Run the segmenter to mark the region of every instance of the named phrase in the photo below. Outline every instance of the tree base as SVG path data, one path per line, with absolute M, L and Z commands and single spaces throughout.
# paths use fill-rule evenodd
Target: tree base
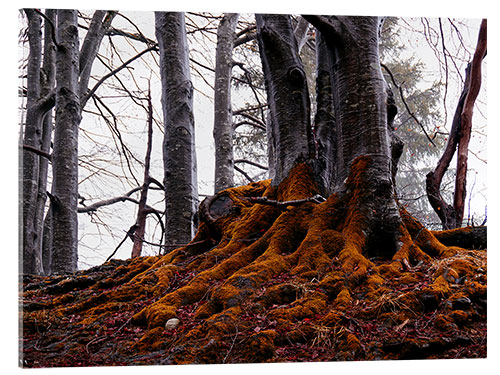
M 125 261 L 112 261 L 87 271 L 82 271 L 63 279 L 55 277 L 26 278 L 23 284 L 23 365 L 27 367 L 162 364 L 229 363 L 486 357 L 486 251 L 445 245 L 437 239 L 441 235 L 426 229 L 402 208 L 398 251 L 390 257 L 368 258 L 366 246 L 366 223 L 358 205 L 361 186 L 350 185 L 350 192 L 341 197 L 334 195 L 322 203 L 307 201 L 300 205 L 286 207 L 255 203 L 252 197 L 266 197 L 270 200 L 291 201 L 313 197 L 317 192 L 309 167 L 299 164 L 276 189 L 265 181 L 223 191 L 203 203 L 200 211 L 201 223 L 197 235 L 190 244 L 163 256 L 138 258 Z M 181 321 L 174 330 L 164 326 L 171 317 Z M 352 170 L 350 181 L 356 181 L 357 172 Z

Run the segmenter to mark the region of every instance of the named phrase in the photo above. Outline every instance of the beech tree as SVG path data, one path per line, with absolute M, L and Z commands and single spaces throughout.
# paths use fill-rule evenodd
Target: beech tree
M 481 65 L 487 51 L 487 22 L 485 18 L 481 23 L 476 50 L 473 58 L 466 68 L 465 81 L 463 89 L 457 104 L 447 144 L 443 153 L 434 170 L 427 174 L 426 181 L 427 196 L 431 205 L 440 219 L 444 230 L 462 227 L 465 207 L 468 155 L 472 124 L 472 115 L 475 102 L 481 86 Z M 446 203 L 441 193 L 441 184 L 444 174 L 448 168 L 454 155 L 457 150 L 457 166 L 453 204 Z
M 166 233 L 165 245 L 167 252 L 180 245 L 188 243 L 193 237 L 196 226 L 196 215 L 198 202 L 196 158 L 194 144 L 194 137 L 195 133 L 193 111 L 193 86 L 190 79 L 189 54 L 186 36 L 184 13 L 162 12 L 155 12 L 155 24 L 160 56 L 160 70 L 162 82 L 162 105 L 165 132 L 163 148 L 164 172 L 164 180 L 166 207 L 165 213 L 166 219 L 165 229 Z
M 213 130 L 215 145 L 215 182 L 214 189 L 215 193 L 234 185 L 233 177 L 234 171 L 233 138 L 233 127 L 231 103 L 231 83 L 233 63 L 232 53 L 235 39 L 235 31 L 239 15 L 230 13 L 224 15 L 220 22 L 217 33 L 217 42 L 215 68 L 214 101 L 214 130 Z
M 256 26 L 269 110 L 267 126 L 273 145 L 270 159 L 274 178 L 226 189 L 204 199 L 199 208 L 200 223 L 194 238 L 163 255 L 111 262 L 62 280 L 52 279 L 46 283 L 27 277 L 23 321 L 27 339 L 23 341 L 26 366 L 67 365 L 78 359 L 78 364 L 163 364 L 280 362 L 306 359 L 312 361 L 405 359 L 486 355 L 486 255 L 484 238 L 476 238 L 470 228 L 434 232 L 427 229 L 397 203 L 394 178 L 403 146 L 392 129 L 396 109 L 380 64 L 378 43 L 381 17 L 302 16 L 317 29 L 317 113 L 312 121 L 308 84 L 290 15 L 257 14 Z M 183 13 L 155 13 L 156 34 L 159 42 L 165 133 L 165 185 L 176 182 L 174 164 L 184 174 L 193 168 L 191 94 Z M 185 209 L 174 212 L 167 207 L 167 220 L 192 219 L 190 189 L 170 202 Z M 95 326 L 106 327 L 107 334 L 95 338 Z M 192 185 L 192 179 L 173 186 L 179 190 Z M 51 349 L 50 363 L 39 354 Z M 66 334 L 65 346 L 54 345 Z M 183 163 L 173 164 L 171 152 Z
M 366 189 L 362 201 L 355 203 L 365 218 L 368 248 L 382 248 L 390 254 L 397 250 L 397 240 L 401 223 L 394 193 L 393 168 L 401 151 L 401 146 L 393 136 L 388 111 L 388 91 L 381 71 L 378 48 L 378 36 L 381 19 L 374 17 L 337 17 L 303 16 L 314 25 L 324 41 L 322 56 L 330 64 L 328 84 L 330 97 L 321 109 L 330 114 L 333 108 L 335 115 L 335 127 L 331 122 L 319 123 L 318 134 L 326 134 L 333 139 L 322 138 L 322 160 L 318 159 L 313 131 L 310 121 L 310 108 L 306 77 L 299 58 L 289 16 L 277 15 L 256 15 L 258 34 L 270 110 L 271 129 L 275 143 L 275 176 L 272 183 L 277 185 L 287 177 L 293 167 L 302 162 L 309 163 L 322 193 L 328 195 L 333 191 L 343 194 L 347 191 L 345 182 L 355 159 L 364 156 L 371 160 L 365 177 Z M 324 169 L 332 169 L 327 175 L 320 175 Z M 328 126 L 330 130 L 322 131 L 321 126 Z
M 62 273 L 75 271 L 77 266 L 77 227 L 78 169 L 77 165 L 78 149 L 78 129 L 81 119 L 82 110 L 89 98 L 88 86 L 92 66 L 102 39 L 116 12 L 98 11 L 94 13 L 80 51 L 78 35 L 77 10 L 47 10 L 45 15 L 37 10 L 25 9 L 29 22 L 29 30 L 30 54 L 27 80 L 28 100 L 23 142 L 23 234 L 22 257 L 23 272 L 40 274 L 52 271 Z M 50 194 L 51 206 L 49 218 L 52 222 L 48 227 L 52 228 L 50 253 L 42 256 L 42 249 L 50 249 L 46 246 L 42 246 L 43 216 L 46 197 L 48 159 L 52 162 L 53 181 Z M 50 155 L 50 146 L 52 138 L 52 124 L 50 110 L 55 107 L 54 151 Z M 42 18 L 45 30 L 42 41 L 41 26 Z M 56 259 L 52 266 L 51 259 Z M 41 63 L 43 49 L 43 65 Z

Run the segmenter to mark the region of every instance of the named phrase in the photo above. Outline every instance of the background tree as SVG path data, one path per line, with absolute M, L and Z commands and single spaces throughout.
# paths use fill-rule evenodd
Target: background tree
M 428 199 L 440 219 L 444 229 L 448 229 L 461 227 L 463 223 L 465 204 L 467 172 L 468 148 L 471 134 L 472 122 L 472 114 L 475 102 L 481 86 L 481 64 L 486 54 L 487 44 L 486 38 L 487 22 L 483 20 L 480 28 L 476 50 L 472 62 L 466 67 L 466 76 L 463 90 L 458 102 L 446 148 L 435 169 L 427 174 L 426 185 Z M 442 197 L 440 190 L 441 182 L 454 154 L 458 150 L 455 187 L 453 205 L 447 204 Z
M 215 155 L 215 185 L 214 189 L 215 193 L 234 185 L 233 179 L 234 169 L 233 140 L 233 128 L 231 102 L 231 83 L 233 63 L 232 53 L 234 47 L 235 31 L 239 15 L 230 13 L 224 15 L 220 22 L 217 32 L 217 43 L 215 63 L 214 106 L 214 127 Z
M 24 10 L 28 20 L 27 36 L 29 44 L 29 56 L 27 66 L 26 107 L 26 115 L 22 141 L 23 145 L 21 170 L 22 202 L 22 240 L 20 250 L 21 260 L 20 265 L 25 272 L 34 273 L 43 273 L 41 246 L 41 222 L 43 218 L 43 212 L 45 193 L 44 181 L 46 177 L 47 157 L 42 157 L 33 151 L 40 151 L 48 157 L 51 138 L 51 115 L 49 111 L 53 105 L 54 67 L 53 40 L 49 38 L 51 27 L 45 23 L 45 37 L 42 39 L 42 17 L 36 10 Z M 47 18 L 54 20 L 54 12 L 48 13 Z
M 163 152 L 164 167 L 165 173 L 164 179 L 166 208 L 165 212 L 166 220 L 166 237 L 165 244 L 167 251 L 183 244 L 187 244 L 193 237 L 196 226 L 196 216 L 198 200 L 197 187 L 197 173 L 194 143 L 194 123 L 192 103 L 193 97 L 193 87 L 190 79 L 189 58 L 189 52 L 187 44 L 184 13 L 156 12 L 155 17 L 155 25 L 160 54 L 160 71 L 162 79 L 162 106 L 164 119 L 165 133 Z

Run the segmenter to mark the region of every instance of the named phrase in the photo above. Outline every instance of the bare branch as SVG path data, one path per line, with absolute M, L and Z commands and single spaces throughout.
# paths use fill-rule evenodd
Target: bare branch
M 131 63 L 139 58 L 145 54 L 149 52 L 157 50 L 157 45 L 149 47 L 139 53 L 133 57 L 126 61 L 121 65 L 101 78 L 94 86 L 82 99 L 82 107 L 84 107 L 89 98 L 93 95 L 102 84 L 105 81 L 112 76 L 116 75 L 120 71 L 126 67 Z
M 391 71 L 385 64 L 381 63 L 381 65 L 386 71 L 389 75 L 394 85 L 398 90 L 400 95 L 400 97 L 408 113 L 415 121 L 420 127 L 431 144 L 435 147 L 436 147 L 436 145 L 433 140 L 434 139 L 430 137 L 422 123 L 419 121 L 415 114 L 411 111 L 407 102 L 404 96 L 403 90 L 401 85 L 398 85 L 392 72 Z
M 235 165 L 234 164 L 234 169 L 246 177 L 249 182 L 254 182 L 254 180 L 243 170 Z
M 40 156 L 44 157 L 50 161 L 52 161 L 52 157 L 51 154 L 48 153 L 34 147 L 24 144 L 23 145 L 23 149 L 26 150 L 30 151 Z
M 325 201 L 327 199 L 318 194 L 315 196 L 303 199 L 287 201 L 278 201 L 269 199 L 266 197 L 238 197 L 241 199 L 249 201 L 252 203 L 254 203 L 273 206 L 281 209 L 285 209 L 289 206 L 298 206 L 307 202 L 311 202 L 319 204 Z
M 250 160 L 242 159 L 237 159 L 233 161 L 235 164 L 240 163 L 244 163 L 249 164 L 264 170 L 268 170 L 268 167 L 255 162 Z

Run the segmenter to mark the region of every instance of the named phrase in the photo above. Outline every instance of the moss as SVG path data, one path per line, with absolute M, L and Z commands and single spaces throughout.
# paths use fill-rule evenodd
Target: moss
M 386 264 L 382 264 L 376 267 L 375 268 L 374 270 L 380 274 L 383 278 L 388 279 L 393 279 L 401 276 L 401 264 L 398 262 L 391 262 L 393 263 Z
M 250 336 L 248 340 L 245 344 L 243 348 L 243 355 L 248 358 L 249 362 L 264 362 L 270 360 L 274 355 L 276 350 L 274 342 L 278 335 L 274 330 L 266 330 L 254 334 Z
M 203 221 L 193 243 L 174 250 L 167 255 L 107 263 L 103 268 L 75 275 L 71 284 L 62 278 L 26 278 L 31 290 L 24 290 L 23 328 L 26 334 L 37 335 L 26 355 L 35 357 L 34 343 L 45 343 L 46 337 L 57 342 L 66 337 L 61 330 L 72 331 L 66 342 L 73 352 L 81 350 L 81 342 L 87 343 L 95 337 L 96 329 L 107 332 L 112 340 L 121 340 L 115 353 L 109 341 L 94 341 L 90 347 L 94 353 L 106 353 L 109 358 L 125 358 L 128 363 L 206 363 L 288 361 L 296 359 L 331 360 L 401 358 L 408 354 L 401 349 L 383 354 L 383 342 L 394 333 L 410 335 L 417 329 L 424 335 L 431 335 L 437 328 L 446 336 L 480 322 L 486 315 L 486 252 L 446 246 L 401 208 L 400 249 L 389 257 L 368 258 L 367 239 L 370 228 L 369 198 L 365 193 L 367 181 L 365 173 L 370 164 L 369 157 L 360 157 L 353 163 L 345 192 L 333 195 L 320 204 L 311 202 L 281 210 L 276 207 L 253 203 L 248 197 L 264 196 L 282 201 L 312 197 L 317 191 L 308 164 L 299 164 L 277 189 L 265 181 L 226 190 L 220 193 L 231 200 L 215 221 Z M 176 330 L 164 331 L 165 322 L 175 316 L 183 322 Z M 315 347 L 316 359 L 311 356 L 311 347 Z M 63 349 L 54 353 L 64 358 Z
M 338 307 L 345 307 L 351 303 L 352 299 L 348 289 L 347 288 L 343 288 L 338 294 L 334 302 L 334 305 Z

